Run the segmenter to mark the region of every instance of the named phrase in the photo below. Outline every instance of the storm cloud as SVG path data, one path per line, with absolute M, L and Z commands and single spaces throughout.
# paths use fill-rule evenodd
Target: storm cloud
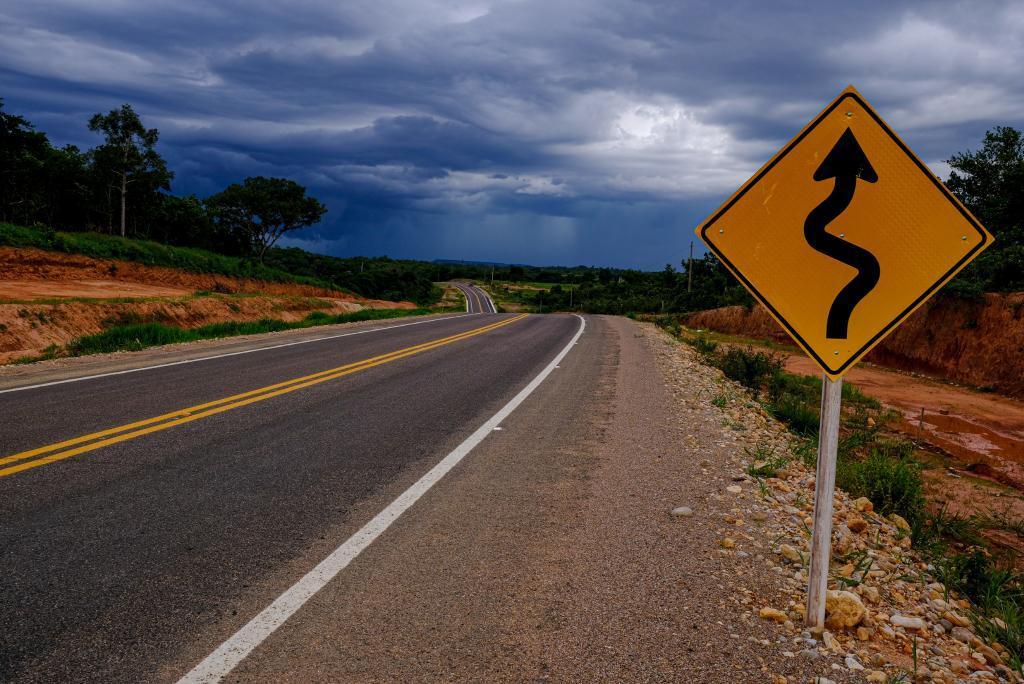
M 658 268 L 686 254 L 694 226 L 845 86 L 854 83 L 939 175 L 949 172 L 942 160 L 976 145 L 991 126 L 1024 124 L 1024 95 L 1019 65 L 1024 63 L 1024 6 L 1019 2 L 944 3 L 636 2 L 623 0 L 479 2 L 199 2 L 151 3 L 70 1 L 9 3 L 0 11 L 0 94 L 9 110 L 25 115 L 59 143 L 96 144 L 84 125 L 90 114 L 130 102 L 162 135 L 160 149 L 176 172 L 174 192 L 205 195 L 253 174 L 288 176 L 306 185 L 331 209 L 325 221 L 293 238 L 291 243 L 329 253 Z

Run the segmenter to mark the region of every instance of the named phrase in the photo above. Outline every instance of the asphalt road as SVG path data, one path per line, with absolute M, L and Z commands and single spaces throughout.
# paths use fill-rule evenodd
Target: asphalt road
M 497 313 L 494 303 L 484 290 L 474 284 L 459 282 L 452 283 L 461 291 L 466 298 L 467 304 L 467 312 L 472 313 Z
M 396 323 L 378 331 L 58 384 L 0 391 L 0 570 L 2 574 L 0 680 L 21 682 L 88 681 L 102 682 L 175 681 L 275 598 L 508 403 L 569 344 L 582 322 L 574 316 L 463 315 L 414 325 Z M 545 416 L 537 415 L 524 428 L 534 440 L 545 432 Z M 33 386 L 33 374 L 21 374 L 14 385 Z M 494 306 L 471 290 L 475 308 Z M 253 341 L 250 347 L 272 345 L 274 337 Z M 181 353 L 196 358 L 195 347 Z

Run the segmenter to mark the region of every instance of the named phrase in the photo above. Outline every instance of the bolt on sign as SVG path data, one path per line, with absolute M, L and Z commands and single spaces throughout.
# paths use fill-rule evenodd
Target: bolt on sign
M 847 88 L 696 230 L 699 237 L 831 379 L 837 379 L 992 242 L 993 238 L 852 87 Z

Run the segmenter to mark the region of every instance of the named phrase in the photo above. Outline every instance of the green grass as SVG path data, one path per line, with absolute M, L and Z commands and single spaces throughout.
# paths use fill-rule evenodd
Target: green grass
M 318 311 L 312 312 L 299 322 L 288 322 L 266 318 L 255 321 L 214 323 L 196 328 L 183 328 L 156 322 L 128 322 L 112 321 L 113 325 L 103 332 L 79 338 L 62 347 L 52 347 L 37 357 L 25 357 L 16 361 L 22 363 L 52 358 L 124 351 L 135 351 L 159 345 L 271 332 L 361 321 L 386 319 L 431 313 L 426 309 L 367 309 L 345 314 L 331 315 Z
M 843 459 L 838 462 L 836 478 L 838 486 L 854 497 L 866 497 L 873 503 L 875 510 L 884 515 L 895 513 L 912 522 L 920 517 L 925 507 L 924 488 L 919 466 L 911 461 L 897 459 L 873 449 L 863 460 Z
M 35 248 L 102 259 L 129 261 L 147 265 L 173 268 L 191 272 L 287 283 L 295 283 L 341 291 L 338 287 L 325 281 L 291 274 L 285 271 L 265 266 L 251 260 L 218 254 L 201 249 L 169 246 L 155 242 L 89 232 L 59 232 L 43 228 L 36 228 L 0 223 L 0 246 Z
M 785 423 L 790 430 L 799 436 L 812 437 L 817 435 L 819 428 L 819 411 L 813 406 L 790 394 L 784 394 L 769 404 L 770 413 L 777 419 Z

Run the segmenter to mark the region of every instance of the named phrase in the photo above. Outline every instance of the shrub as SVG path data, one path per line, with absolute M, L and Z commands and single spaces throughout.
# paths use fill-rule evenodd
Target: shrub
M 924 509 L 925 502 L 920 467 L 915 463 L 893 458 L 873 449 L 869 456 L 862 461 L 840 460 L 837 476 L 838 485 L 854 497 L 866 497 L 872 501 L 876 510 L 885 516 L 895 512 L 911 522 L 919 519 Z
M 694 340 L 693 345 L 697 352 L 705 356 L 712 356 L 716 353 L 718 346 L 716 342 L 700 337 L 696 337 Z
M 743 349 L 734 347 L 717 357 L 715 363 L 727 377 L 742 384 L 751 390 L 756 399 L 763 386 L 767 384 L 770 378 L 781 372 L 783 359 L 777 355 L 761 351 L 755 351 L 751 348 Z

